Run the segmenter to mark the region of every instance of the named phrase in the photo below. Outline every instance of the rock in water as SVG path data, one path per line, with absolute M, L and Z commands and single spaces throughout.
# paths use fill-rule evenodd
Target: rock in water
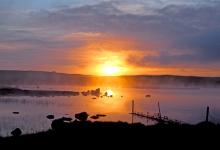
M 108 115 L 102 114 L 98 114 L 95 116 L 102 117 L 106 117 Z
M 54 115 L 48 115 L 47 118 L 51 120 L 54 119 Z
M 100 118 L 98 117 L 100 116 L 95 115 L 96 116 L 94 116 L 89 117 L 95 120 Z
M 146 98 L 150 98 L 152 96 L 150 95 L 145 95 Z
M 90 118 L 95 120 L 100 118 L 101 117 L 106 117 L 106 115 L 102 114 L 97 114 L 90 117 Z
M 75 114 L 75 118 L 79 120 L 80 121 L 87 121 L 88 117 L 89 116 L 87 112 L 83 112 L 81 113 Z
M 22 133 L 21 129 L 17 128 L 10 133 L 14 136 L 20 136 Z
M 13 112 L 13 114 L 19 114 L 19 112 Z

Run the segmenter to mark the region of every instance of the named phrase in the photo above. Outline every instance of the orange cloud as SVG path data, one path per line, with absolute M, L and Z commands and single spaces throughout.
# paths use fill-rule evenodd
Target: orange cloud
M 183 75 L 201 75 L 214 76 L 219 74 L 220 70 L 213 70 L 209 68 L 197 68 L 194 66 L 186 67 L 182 64 L 178 63 L 176 65 L 172 64 L 172 65 L 161 64 L 156 61 L 149 60 L 142 61 L 143 57 L 160 57 L 160 52 L 154 49 L 154 43 L 146 43 L 145 48 L 141 47 L 136 39 L 125 37 L 101 33 L 85 32 L 79 32 L 77 33 L 73 33 L 60 37 L 64 40 L 80 40 L 84 42 L 79 47 L 71 48 L 67 50 L 63 50 L 67 53 L 57 54 L 57 52 L 55 57 L 59 58 L 60 57 L 65 58 L 64 61 L 68 59 L 68 63 L 54 66 L 47 66 L 50 68 L 56 68 L 52 70 L 57 70 L 61 72 L 72 73 L 88 74 L 93 75 L 137 75 L 141 74 L 154 75 L 168 74 Z M 177 56 L 182 55 L 181 51 L 172 51 L 171 56 Z
M 129 74 L 130 70 L 130 67 L 126 60 L 129 55 L 139 53 L 136 49 L 135 43 L 132 39 L 120 37 L 112 36 L 108 36 L 101 34 L 96 34 L 95 38 L 92 38 L 90 40 L 86 40 L 84 45 L 79 48 L 74 50 L 71 55 L 75 59 L 79 59 L 82 63 L 81 62 L 82 65 L 78 67 L 78 71 L 82 72 L 86 74 L 102 75 L 106 75 L 111 74 L 110 71 L 114 72 L 114 75 L 120 75 Z M 86 34 L 84 32 L 83 35 L 88 35 L 91 37 L 91 33 Z

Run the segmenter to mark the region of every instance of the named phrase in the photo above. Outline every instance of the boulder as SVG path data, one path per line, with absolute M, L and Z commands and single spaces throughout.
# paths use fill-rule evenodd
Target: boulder
M 13 114 L 19 114 L 19 112 L 13 112 Z
M 95 115 L 96 116 L 94 116 L 89 117 L 95 120 L 100 118 L 98 117 L 100 116 Z
M 145 95 L 146 98 L 150 98 L 152 96 L 150 95 Z
M 22 133 L 21 129 L 17 128 L 10 133 L 14 136 L 20 136 Z
M 47 118 L 51 120 L 54 119 L 54 115 L 47 115 Z
M 106 117 L 108 115 L 102 114 L 98 114 L 95 116 L 102 117 Z
M 95 90 L 91 90 L 91 95 L 93 96 L 100 97 L 101 93 L 101 92 L 100 88 L 99 88 Z
M 52 122 L 51 127 L 52 129 L 57 131 L 65 129 L 69 124 L 70 121 L 72 121 L 72 118 L 62 117 L 63 118 L 56 119 L 53 121 Z
M 89 116 L 87 112 L 83 112 L 81 113 L 75 114 L 75 118 L 80 121 L 87 121 L 88 117 Z

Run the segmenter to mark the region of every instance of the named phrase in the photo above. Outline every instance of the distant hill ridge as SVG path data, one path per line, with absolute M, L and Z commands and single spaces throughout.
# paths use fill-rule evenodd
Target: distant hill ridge
M 124 87 L 141 87 L 139 88 L 147 87 L 170 86 L 168 85 L 181 86 L 215 86 L 220 86 L 220 77 L 209 77 L 187 76 L 165 75 L 132 75 L 107 77 L 103 76 L 82 75 L 78 74 L 69 74 L 52 72 L 38 71 L 28 71 L 6 70 L 0 70 L 0 86 L 9 85 L 66 85 L 85 85 L 89 86 L 94 85 L 92 86 L 110 85 Z

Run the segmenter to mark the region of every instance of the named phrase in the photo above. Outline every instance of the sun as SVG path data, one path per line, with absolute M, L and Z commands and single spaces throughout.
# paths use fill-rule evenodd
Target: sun
M 126 59 L 124 55 L 113 52 L 105 51 L 107 52 L 100 53 L 102 54 L 97 54 L 97 55 L 96 59 L 94 59 L 95 64 L 93 66 L 95 67 L 91 67 L 90 70 L 94 72 L 95 75 L 102 76 L 120 76 L 126 74 L 128 71 L 128 65 L 126 63 Z
M 116 66 L 103 66 L 102 71 L 104 75 L 112 76 L 117 75 L 120 73 L 120 68 Z

